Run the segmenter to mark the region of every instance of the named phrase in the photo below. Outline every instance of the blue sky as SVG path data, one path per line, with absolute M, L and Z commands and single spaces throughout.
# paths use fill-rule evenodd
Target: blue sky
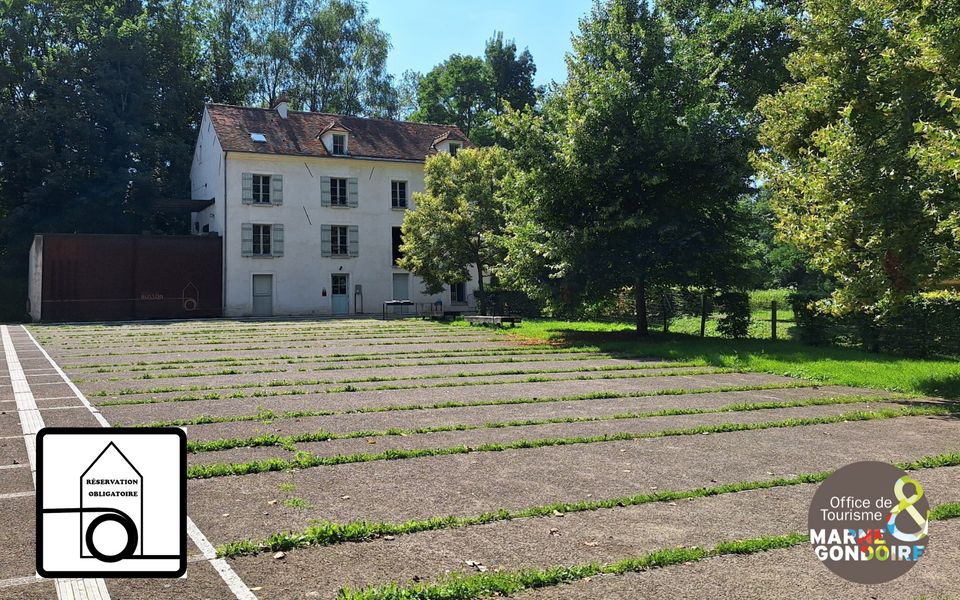
M 393 46 L 388 59 L 388 70 L 398 77 L 408 68 L 425 73 L 455 53 L 466 55 L 482 56 L 486 41 L 497 31 L 503 31 L 505 40 L 514 39 L 519 49 L 529 48 L 537 67 L 536 84 L 543 85 L 552 80 L 563 81 L 566 77 L 564 55 L 571 51 L 570 35 L 578 29 L 578 20 L 590 10 L 593 0 L 367 0 L 369 16 L 380 20 L 382 30 L 390 35 Z

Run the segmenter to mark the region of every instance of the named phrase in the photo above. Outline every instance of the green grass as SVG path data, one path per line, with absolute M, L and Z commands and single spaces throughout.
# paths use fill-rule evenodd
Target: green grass
M 892 409 L 886 408 L 873 411 L 856 411 L 825 417 L 797 418 L 761 423 L 732 423 L 644 433 L 621 433 L 596 436 L 526 440 L 503 444 L 493 443 L 474 447 L 460 446 L 443 448 L 406 450 L 391 449 L 377 454 L 362 453 L 350 455 L 320 456 L 302 452 L 292 460 L 275 458 L 230 464 L 225 463 L 197 465 L 187 468 L 187 479 L 196 479 L 328 466 L 388 460 L 398 460 L 436 456 L 442 456 L 480 452 L 494 452 L 523 449 L 586 444 L 677 436 L 685 436 L 808 426 L 855 421 L 881 420 L 913 416 L 947 416 L 957 414 L 952 406 L 924 405 Z
M 678 334 L 655 334 L 645 339 L 638 339 L 629 325 L 589 322 L 569 322 L 550 320 L 526 320 L 508 334 L 603 352 L 617 352 L 639 357 L 654 357 L 685 362 L 698 361 L 717 367 L 790 376 L 828 384 L 871 388 L 960 400 L 960 360 L 920 360 L 870 353 L 848 348 L 819 348 L 784 340 L 730 340 Z
M 866 396 L 850 396 L 779 402 L 740 403 L 713 409 L 669 409 L 640 413 L 622 413 L 609 416 L 570 417 L 502 422 L 490 422 L 479 425 L 454 425 L 406 429 L 394 428 L 378 431 L 356 431 L 340 434 L 321 430 L 313 433 L 305 433 L 288 436 L 280 436 L 273 434 L 244 438 L 222 439 L 206 442 L 187 441 L 187 453 L 193 453 L 222 451 L 238 448 L 267 447 L 293 448 L 297 443 L 390 436 L 402 436 L 457 431 L 531 426 L 551 424 L 565 424 L 637 419 L 656 417 L 695 415 L 730 412 L 747 412 L 761 410 L 784 409 L 803 407 L 882 402 L 908 398 L 904 397 Z
M 403 586 L 393 582 L 363 589 L 355 592 L 343 587 L 338 592 L 338 600 L 466 600 L 474 598 L 510 596 L 522 591 L 557 586 L 605 574 L 616 575 L 696 562 L 730 554 L 747 555 L 797 546 L 809 542 L 808 533 L 794 532 L 784 535 L 723 542 L 710 549 L 697 547 L 683 548 L 667 548 L 612 563 L 578 565 L 526 570 L 515 572 L 487 572 L 465 575 L 454 573 L 434 583 L 420 583 L 410 586 Z M 955 519 L 960 513 L 960 502 L 940 506 L 931 513 L 931 520 Z
M 216 549 L 218 557 L 232 557 L 258 554 L 264 552 L 288 551 L 311 546 L 322 546 L 369 541 L 384 535 L 407 535 L 421 532 L 473 526 L 500 521 L 528 518 L 550 517 L 556 514 L 584 512 L 621 507 L 706 497 L 748 491 L 807 484 L 820 483 L 830 475 L 832 471 L 811 474 L 803 474 L 788 479 L 784 478 L 727 484 L 710 488 L 699 488 L 676 491 L 665 490 L 653 493 L 591 501 L 542 505 L 516 511 L 501 510 L 468 517 L 448 516 L 419 521 L 413 520 L 402 523 L 371 522 L 360 520 L 341 524 L 326 521 L 316 522 L 303 532 L 281 532 L 264 539 L 229 542 Z M 909 471 L 960 465 L 960 454 L 953 453 L 925 457 L 915 461 L 897 463 L 896 467 Z M 939 506 L 932 513 L 933 517 L 942 519 L 960 517 L 960 504 Z
M 789 383 L 734 386 L 724 386 L 692 389 L 682 388 L 663 389 L 649 392 L 598 392 L 569 396 L 523 398 L 470 402 L 454 401 L 423 405 L 415 404 L 411 405 L 363 407 L 343 410 L 299 411 L 278 412 L 258 406 L 258 413 L 251 415 L 219 416 L 202 415 L 188 419 L 133 424 L 129 427 L 180 427 L 216 423 L 254 421 L 266 422 L 282 418 L 298 418 L 328 416 L 350 414 L 454 408 L 477 406 L 490 406 L 560 402 L 622 398 L 634 398 L 711 393 L 789 389 L 795 389 L 816 386 L 809 382 L 787 382 Z M 117 423 L 115 427 L 123 426 Z

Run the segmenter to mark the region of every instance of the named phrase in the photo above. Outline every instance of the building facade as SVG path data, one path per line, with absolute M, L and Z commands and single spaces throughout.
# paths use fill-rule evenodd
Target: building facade
M 381 314 L 385 300 L 409 300 L 420 303 L 441 303 L 445 311 L 472 310 L 475 281 L 445 289 L 440 295 L 425 295 L 422 281 L 396 266 L 401 226 L 406 210 L 415 210 L 412 193 L 424 191 L 424 165 L 426 158 L 439 152 L 453 152 L 472 145 L 456 127 L 370 119 L 289 110 L 282 99 L 275 108 L 263 109 L 212 104 L 206 105 L 191 170 L 192 198 L 213 203 L 191 215 L 194 235 L 220 234 L 223 246 L 223 314 L 229 316 Z

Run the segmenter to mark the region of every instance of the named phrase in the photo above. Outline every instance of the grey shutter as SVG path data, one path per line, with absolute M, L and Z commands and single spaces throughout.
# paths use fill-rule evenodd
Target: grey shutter
M 275 205 L 282 205 L 283 201 L 283 182 L 282 175 L 279 174 L 271 176 L 272 188 L 272 203 Z
M 348 205 L 351 207 L 358 207 L 358 178 L 349 178 L 347 187 L 348 189 Z
M 331 225 L 327 224 L 323 224 L 321 227 L 321 256 L 326 257 L 332 256 L 331 241 Z
M 242 204 L 253 204 L 253 173 L 244 172 L 242 175 Z
M 357 257 L 359 252 L 359 243 L 358 226 L 352 225 L 348 227 L 349 256 L 353 257 Z
M 327 207 L 331 206 L 331 178 L 328 176 L 321 176 L 320 180 L 321 200 L 321 206 L 325 206 Z
M 282 257 L 284 253 L 284 226 L 281 224 L 277 224 L 272 227 L 273 238 L 272 240 L 273 244 L 272 255 L 276 257 Z
M 243 223 L 241 233 L 241 252 L 242 256 L 253 256 L 253 223 Z

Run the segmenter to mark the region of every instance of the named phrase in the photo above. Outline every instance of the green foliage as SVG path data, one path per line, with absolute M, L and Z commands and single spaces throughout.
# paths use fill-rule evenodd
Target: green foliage
M 748 293 L 727 291 L 719 295 L 716 301 L 717 307 L 723 314 L 717 325 L 717 329 L 723 336 L 733 338 L 741 338 L 747 336 L 751 318 L 750 299 Z
M 553 287 L 552 296 L 564 304 L 603 297 L 615 290 L 631 287 L 637 300 L 638 332 L 647 334 L 646 305 L 647 287 L 717 283 L 731 278 L 739 257 L 741 223 L 737 200 L 747 190 L 750 170 L 746 162 L 749 141 L 740 125 L 741 115 L 724 101 L 725 88 L 710 78 L 712 59 L 666 19 L 660 10 L 632 0 L 614 0 L 596 5 L 574 40 L 574 53 L 568 60 L 568 82 L 541 114 L 509 115 L 502 123 L 522 174 L 517 176 L 510 211 L 508 251 L 502 270 L 506 279 L 523 283 L 535 293 L 536 288 Z
M 957 241 L 958 187 L 945 187 L 942 166 L 952 151 L 939 134 L 957 128 L 952 106 L 944 92 L 960 85 L 955 59 L 959 7 L 955 1 L 904 4 L 890 0 L 852 0 L 846 3 L 815 0 L 808 2 L 805 17 L 796 22 L 793 34 L 801 46 L 787 63 L 796 82 L 759 104 L 765 120 L 760 141 L 770 149 L 754 160 L 773 193 L 772 201 L 783 237 L 811 256 L 814 266 L 836 277 L 839 287 L 819 308 L 839 313 L 864 310 L 883 311 L 931 283 L 960 275 L 960 258 L 955 251 Z
M 412 121 L 454 124 L 477 145 L 489 145 L 496 140 L 490 122 L 491 118 L 502 113 L 506 105 L 518 111 L 536 103 L 540 90 L 532 84 L 536 69 L 529 49 L 518 54 L 515 41 L 504 42 L 502 32 L 495 32 L 494 37 L 487 41 L 484 58 L 455 54 L 422 77 L 417 78 L 417 109 L 410 116 Z
M 472 272 L 478 274 L 477 285 L 480 291 L 484 291 L 484 278 L 490 266 L 500 261 L 503 251 L 504 212 L 502 182 L 507 175 L 509 164 L 500 148 L 462 149 L 456 157 L 444 152 L 428 159 L 425 168 L 425 193 L 414 193 L 413 198 L 416 210 L 406 212 L 402 228 L 403 243 L 400 249 L 403 255 L 397 264 L 423 279 L 428 294 L 438 294 L 447 284 L 471 281 Z
M 922 357 L 935 356 L 947 356 L 960 357 L 960 295 L 946 291 L 911 295 L 884 313 L 853 312 L 842 315 L 831 315 L 816 311 L 813 305 L 818 296 L 809 294 L 795 294 L 791 298 L 794 307 L 801 342 L 820 346 L 834 344 L 857 345 L 867 350 Z

